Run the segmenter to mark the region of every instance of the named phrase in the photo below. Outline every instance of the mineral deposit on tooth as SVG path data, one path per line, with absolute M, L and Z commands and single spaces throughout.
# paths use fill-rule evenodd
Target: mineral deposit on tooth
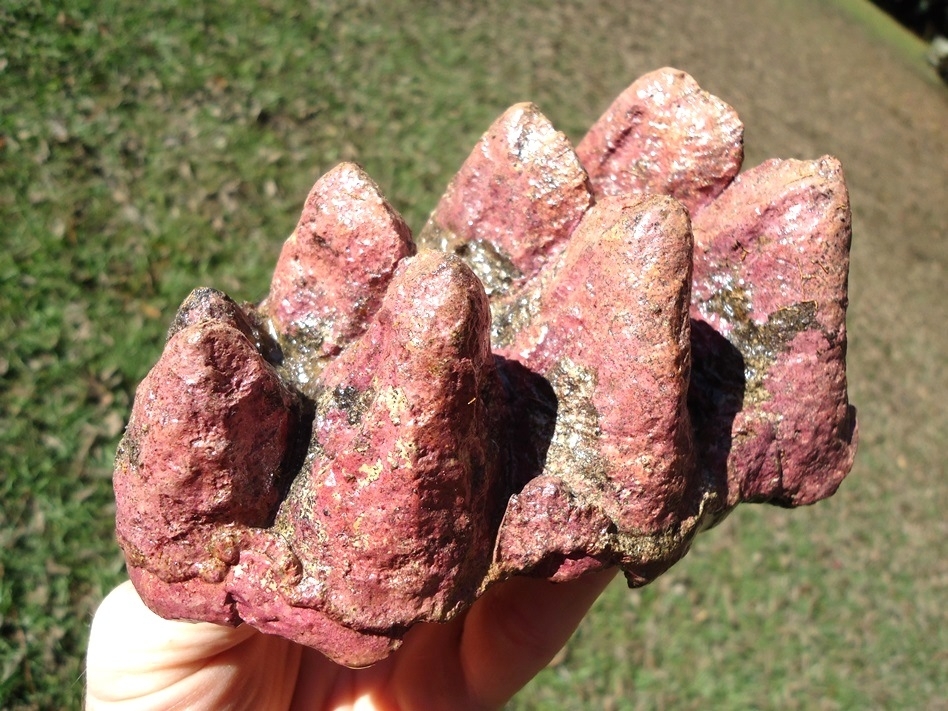
M 490 296 L 499 296 L 534 276 L 564 248 L 571 234 L 593 201 L 587 175 L 566 136 L 556 130 L 534 104 L 522 103 L 509 108 L 487 131 L 454 178 L 418 238 L 419 245 L 461 254 L 478 275 Z
M 313 647 L 344 665 L 369 665 L 394 651 L 414 623 L 446 621 L 468 607 L 488 586 L 517 574 L 565 581 L 605 567 L 619 566 L 632 586 L 648 583 L 686 554 L 693 537 L 742 502 L 808 505 L 833 494 L 852 465 L 856 443 L 856 415 L 847 398 L 845 369 L 848 256 L 851 231 L 847 189 L 837 160 L 769 161 L 740 175 L 743 127 L 732 109 L 678 70 L 663 69 L 640 78 L 616 100 L 575 150 L 533 104 L 516 104 L 490 127 L 449 186 L 414 245 L 406 225 L 359 167 L 343 163 L 318 180 L 277 263 L 269 293 L 258 305 L 237 303 L 217 290 L 199 288 L 185 301 L 172 323 L 164 353 L 140 386 L 116 461 L 117 531 L 132 579 L 146 604 L 165 617 L 254 626 Z

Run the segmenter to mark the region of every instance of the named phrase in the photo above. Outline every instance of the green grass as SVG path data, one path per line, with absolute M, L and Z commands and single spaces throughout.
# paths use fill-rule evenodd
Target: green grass
M 416 230 L 481 132 L 508 104 L 532 99 L 574 140 L 631 79 L 676 57 L 656 49 L 675 32 L 635 35 L 636 22 L 650 22 L 647 4 L 637 5 L 638 19 L 604 4 L 596 17 L 576 3 L 507 3 L 369 2 L 150 3 L 5 1 L 0 7 L 0 395 L 0 708 L 77 708 L 82 691 L 82 656 L 92 610 L 125 573 L 112 531 L 111 462 L 136 386 L 160 353 L 166 327 L 178 303 L 197 285 L 213 285 L 242 300 L 263 297 L 274 261 L 314 178 L 341 160 L 359 161 Z M 943 491 L 919 473 L 918 462 L 935 461 L 931 451 L 900 464 L 901 475 L 931 496 L 905 497 L 891 480 L 893 449 L 869 438 L 856 475 L 838 498 L 809 510 L 741 509 L 697 543 L 691 556 L 653 586 L 630 594 L 618 584 L 611 588 L 563 655 L 518 698 L 512 708 L 694 709 L 699 708 L 937 708 L 948 687 L 948 628 L 943 609 L 947 575 L 921 553 L 943 547 Z

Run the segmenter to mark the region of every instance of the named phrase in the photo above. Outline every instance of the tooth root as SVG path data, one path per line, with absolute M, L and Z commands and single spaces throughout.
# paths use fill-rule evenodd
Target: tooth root
M 396 266 L 401 259 L 415 252 L 409 228 L 382 195 L 377 185 L 355 164 L 344 162 L 321 177 L 309 193 L 297 227 L 283 247 L 272 278 L 269 295 L 261 307 L 269 316 L 288 356 L 320 361 L 337 354 L 346 344 L 363 332 L 366 322 L 378 307 Z M 297 353 L 304 343 L 315 343 Z
M 540 297 L 539 316 L 500 354 L 518 361 L 549 379 L 558 400 L 555 431 L 547 453 L 544 472 L 564 479 L 577 496 L 605 511 L 622 531 L 657 531 L 678 519 L 692 463 L 686 396 L 690 362 L 688 303 L 690 290 L 692 240 L 687 212 L 680 203 L 668 197 L 608 198 L 595 206 L 576 230 Z
M 743 126 L 734 110 L 724 102 L 701 89 L 692 77 L 679 70 L 663 68 L 642 76 L 624 91 L 590 129 L 577 148 L 580 161 L 588 172 L 596 199 L 611 195 L 638 194 L 665 194 L 679 199 L 694 215 L 713 200 L 739 172 L 743 158 Z
M 549 475 L 541 475 L 531 480 L 522 490 L 511 497 L 502 523 L 498 532 L 495 553 L 496 576 L 501 577 L 506 575 L 523 574 L 547 578 L 559 582 L 574 579 L 590 572 L 608 567 L 612 564 L 610 545 L 615 526 L 601 510 L 577 498 L 561 478 Z
M 521 103 L 509 108 L 486 132 L 454 178 L 419 236 L 419 245 L 456 253 L 465 258 L 481 280 L 492 299 L 504 295 L 511 287 L 531 278 L 564 247 L 567 239 L 592 201 L 587 178 L 568 139 L 531 103 Z
M 846 340 L 845 317 L 851 223 L 847 191 L 838 161 L 826 157 L 813 161 L 769 161 L 743 174 L 708 208 L 695 218 L 695 301 L 692 313 L 704 334 L 695 341 L 694 411 L 699 443 L 714 477 L 720 480 L 732 505 L 744 500 L 796 505 L 811 503 L 832 494 L 851 467 L 856 445 L 855 416 L 847 401 L 845 365 Z M 729 369 L 723 366 L 738 359 L 743 364 Z
M 283 512 L 303 560 L 311 560 L 332 594 L 324 603 L 334 616 L 360 629 L 407 625 L 419 620 L 443 620 L 471 601 L 489 564 L 496 517 L 486 506 L 497 478 L 497 454 L 492 451 L 487 408 L 498 384 L 489 345 L 489 308 L 483 286 L 459 258 L 427 250 L 401 264 L 382 304 L 366 332 L 323 372 L 319 385 L 310 466 L 295 483 Z
M 280 559 L 289 557 L 296 562 L 285 539 L 268 531 L 262 531 L 246 537 L 240 558 L 239 575 L 231 575 L 227 582 L 227 590 L 232 596 L 236 610 L 242 620 L 267 634 L 279 635 L 295 642 L 315 648 L 338 664 L 353 667 L 367 666 L 387 656 L 400 646 L 403 632 L 398 629 L 377 632 L 356 630 L 344 625 L 320 609 L 302 604 L 294 598 L 300 588 L 287 588 L 287 575 L 280 565 Z

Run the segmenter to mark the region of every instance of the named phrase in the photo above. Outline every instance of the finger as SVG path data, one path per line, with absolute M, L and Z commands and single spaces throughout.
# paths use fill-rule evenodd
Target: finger
M 539 579 L 515 578 L 488 591 L 469 612 L 461 641 L 460 662 L 469 691 L 477 706 L 496 709 L 504 704 L 545 666 L 569 639 L 591 606 L 615 575 L 615 571 L 604 571 L 566 583 L 558 584 Z
M 194 623 L 164 620 L 146 607 L 131 584 L 126 582 L 110 593 L 97 610 L 92 625 L 87 657 L 87 708 L 223 708 L 242 693 L 246 700 L 258 699 L 267 703 L 285 696 L 282 706 L 286 707 L 298 666 L 299 650 L 283 640 L 262 635 L 248 626 L 232 628 L 206 623 Z M 280 694 L 281 685 L 289 689 Z
M 394 708 L 410 711 L 450 709 L 459 711 L 467 707 L 466 700 L 467 684 L 460 660 L 460 651 L 465 621 L 465 614 L 446 623 L 425 623 L 416 625 L 406 634 L 403 646 L 379 666 L 390 665 L 391 671 L 390 683 L 383 689 L 387 696 L 377 694 L 373 700 L 377 708 Z

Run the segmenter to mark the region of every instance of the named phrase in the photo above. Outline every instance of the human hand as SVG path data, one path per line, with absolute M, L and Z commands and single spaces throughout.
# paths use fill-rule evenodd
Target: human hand
M 264 635 L 246 624 L 236 628 L 161 619 L 146 607 L 129 581 L 119 586 L 103 601 L 93 620 L 87 660 L 87 709 L 132 709 L 378 709 L 407 711 L 413 709 L 498 709 L 542 669 L 564 644 L 615 573 L 607 571 L 562 584 L 519 577 L 490 588 L 467 612 L 447 624 L 419 624 L 409 632 L 402 647 L 386 659 L 366 669 L 350 669 L 336 665 L 316 651 L 275 636 Z

